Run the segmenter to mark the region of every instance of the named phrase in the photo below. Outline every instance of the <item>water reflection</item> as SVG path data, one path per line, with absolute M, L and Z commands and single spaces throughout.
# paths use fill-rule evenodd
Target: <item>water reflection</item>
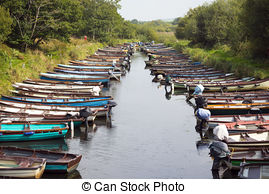
M 79 171 L 77 170 L 76 170 L 72 172 L 67 174 L 57 174 L 45 173 L 42 175 L 42 179 L 82 179 L 82 177 Z
M 35 141 L 17 142 L 4 142 L 0 143 L 0 146 L 14 146 L 22 148 L 37 149 L 42 149 L 58 151 L 68 151 L 68 147 L 66 142 L 65 139 L 61 138 L 61 139 L 43 140 L 39 141 Z

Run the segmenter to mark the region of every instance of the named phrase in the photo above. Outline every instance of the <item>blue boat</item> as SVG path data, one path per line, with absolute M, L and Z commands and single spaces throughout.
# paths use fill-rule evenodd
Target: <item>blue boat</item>
M 107 76 L 108 77 L 100 76 L 91 76 L 79 75 L 61 74 L 55 74 L 45 73 L 41 73 L 41 79 L 49 80 L 60 81 L 64 81 L 81 82 L 97 82 L 108 83 L 110 78 Z
M 0 142 L 15 141 L 24 141 L 41 140 L 50 139 L 61 138 L 65 137 L 65 136 L 68 131 L 68 125 L 65 123 L 32 123 L 28 122 L 30 123 L 2 123 L 0 124 L 1 128 L 0 131 Z
M 107 105 L 112 98 L 109 96 L 102 96 L 98 97 L 98 96 L 90 98 L 76 98 L 64 99 L 58 98 L 60 99 L 42 98 L 25 97 L 9 96 L 2 96 L 2 100 L 16 101 L 28 103 L 39 103 L 49 105 L 57 105 L 76 106 L 103 106 Z
M 70 65 L 58 64 L 59 67 L 69 68 L 78 69 L 101 69 L 106 70 L 111 69 L 111 70 L 115 68 L 112 66 L 84 66 L 74 65 Z

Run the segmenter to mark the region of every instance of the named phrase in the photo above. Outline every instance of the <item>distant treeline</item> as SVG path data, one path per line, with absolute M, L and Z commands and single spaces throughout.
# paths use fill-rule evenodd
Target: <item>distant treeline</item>
M 50 39 L 57 39 L 62 41 L 66 41 L 70 40 L 70 37 L 82 37 L 87 36 L 89 39 L 108 43 L 114 39 L 120 38 L 125 39 L 134 38 L 136 35 L 136 31 L 133 25 L 129 21 L 125 21 L 117 11 L 120 7 L 119 0 L 0 0 L 0 43 L 3 42 L 15 48 L 18 48 L 22 50 L 37 48 L 42 41 L 46 41 Z
M 178 25 L 176 29 L 176 37 L 179 39 L 187 39 L 191 41 L 191 44 L 201 47 L 211 49 L 219 45 L 228 45 L 235 54 L 240 54 L 257 58 L 268 58 L 269 52 L 269 0 L 217 0 L 210 4 L 206 4 L 190 10 L 183 18 L 179 18 Z

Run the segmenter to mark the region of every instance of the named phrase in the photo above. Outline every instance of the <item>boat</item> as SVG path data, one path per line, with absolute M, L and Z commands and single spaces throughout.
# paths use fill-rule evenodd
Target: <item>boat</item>
M 31 158 L 15 156 L 6 156 L 0 155 L 0 176 L 6 178 L 41 178 L 45 169 L 46 165 L 46 161 L 44 159 L 36 158 Z
M 99 90 L 103 89 L 102 88 L 102 86 L 92 86 L 74 85 L 68 85 L 64 84 L 58 85 L 42 85 L 38 84 L 24 83 L 17 83 L 13 84 L 13 87 L 18 88 L 22 87 L 25 88 L 36 89 L 49 90 L 66 91 L 88 91 L 92 92 L 98 89 Z
M 65 81 L 82 82 L 99 82 L 106 83 L 106 85 L 109 81 L 109 77 L 97 76 L 90 76 L 76 75 L 78 76 L 73 75 L 57 74 L 41 73 L 41 79 L 57 81 Z
M 105 115 L 109 108 L 108 107 L 100 106 L 95 106 L 91 107 L 87 106 L 80 107 L 74 106 L 56 105 L 50 105 L 38 103 L 29 103 L 17 101 L 0 100 L 0 105 L 11 107 L 21 108 L 26 109 L 36 109 L 50 111 L 66 111 L 66 114 L 68 114 L 68 112 L 78 112 L 83 109 L 88 107 L 93 112 L 93 116 L 95 114 L 98 116 L 105 116 Z M 46 118 L 46 115 L 43 117 Z M 0 116 L 1 118 L 1 114 Z M 28 116 L 30 116 L 29 114 Z M 55 114 L 54 116 L 56 116 Z
M 268 91 L 260 90 L 262 91 L 258 91 L 238 92 L 221 92 L 207 93 L 203 93 L 203 96 L 207 98 L 212 98 L 219 99 L 217 98 L 236 99 L 242 99 L 257 98 L 261 98 L 269 96 L 269 91 Z
M 76 170 L 81 160 L 82 156 L 82 155 L 78 154 L 74 154 L 61 152 L 57 151 L 52 151 L 36 149 L 32 149 L 13 147 L 5 146 L 1 146 L 0 149 L 0 156 L 20 156 L 30 158 L 44 159 L 46 162 L 45 173 L 71 173 Z
M 263 121 L 259 120 L 257 121 L 239 121 L 233 122 L 221 123 L 221 124 L 226 126 L 228 130 L 229 133 L 239 133 L 252 131 L 256 131 L 260 130 L 269 129 L 269 121 Z
M 80 82 L 64 81 L 54 81 L 50 80 L 36 79 L 27 79 L 22 82 L 24 83 L 39 85 L 54 86 L 64 86 L 68 85 L 81 86 L 98 86 L 103 87 L 102 83 L 100 82 Z
M 224 123 L 228 123 L 242 121 L 262 121 L 266 122 L 269 121 L 269 114 L 247 114 L 243 115 L 211 115 L 210 119 L 208 121 L 208 125 L 211 130 L 219 124 Z
M 63 138 L 66 134 L 67 133 L 69 128 L 67 124 L 65 123 L 34 123 L 28 122 L 30 123 L 2 123 L 0 124 L 1 128 L 0 129 L 0 142 L 13 141 L 24 141 L 41 140 L 48 139 Z
M 98 97 L 99 95 L 99 90 L 95 91 L 97 92 L 79 91 L 64 91 L 50 90 L 34 89 L 19 87 L 18 86 L 17 90 L 8 90 L 12 93 L 19 96 L 37 97 L 40 98 L 62 98 L 66 99 L 75 98 L 85 98 Z
M 58 64 L 58 67 L 68 68 L 77 69 L 94 69 L 92 70 L 96 69 L 103 70 L 107 69 L 108 70 L 113 70 L 114 68 L 113 66 L 109 66 L 105 67 L 107 66 L 102 67 L 98 66 L 84 66 L 74 65 L 70 65 Z
M 211 105 L 207 105 L 205 108 L 209 110 L 210 110 L 211 114 L 214 115 L 229 115 L 252 114 L 260 114 L 269 113 L 269 102 L 265 102 L 265 103 L 250 103 L 228 104 L 223 104 Z
M 83 98 L 66 98 L 68 99 L 62 98 L 41 98 L 13 96 L 8 96 L 2 95 L 2 100 L 6 100 L 13 101 L 29 103 L 39 103 L 49 105 L 57 105 L 76 106 L 104 106 L 109 104 L 109 100 L 113 100 L 111 96 L 98 96 Z
M 269 164 L 265 163 L 256 163 L 250 164 L 246 163 L 242 163 L 238 175 L 241 179 L 269 179 Z
M 227 98 L 207 98 L 207 104 L 213 105 L 218 104 L 240 104 L 240 103 L 242 104 L 251 103 L 249 104 L 254 103 L 268 103 L 269 101 L 269 95 L 267 96 L 261 96 L 254 98 L 241 99 L 239 98 L 235 99 Z
M 263 90 L 269 90 L 269 78 L 267 79 L 265 79 L 253 81 L 247 81 L 231 83 L 221 84 L 203 84 L 204 88 L 205 88 L 204 92 L 210 92 L 235 91 L 244 91 Z M 194 91 L 196 86 L 197 85 L 186 84 L 186 86 L 188 89 L 188 91 Z
M 243 133 L 235 133 L 229 134 L 228 143 L 227 143 L 230 148 L 245 147 L 262 147 L 269 146 L 269 130 L 267 129 L 263 130 L 259 130 Z
M 230 149 L 231 152 L 230 161 L 232 165 L 232 168 L 237 169 L 239 169 L 242 162 L 249 164 L 254 164 L 259 163 L 268 164 L 269 166 L 269 151 L 268 147 L 247 147 L 243 149 L 238 148 L 240 149 L 234 148 Z

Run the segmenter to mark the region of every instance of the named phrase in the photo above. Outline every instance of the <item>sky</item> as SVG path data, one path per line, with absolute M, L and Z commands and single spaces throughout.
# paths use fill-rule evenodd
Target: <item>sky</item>
M 128 20 L 136 19 L 140 21 L 148 21 L 160 19 L 171 19 L 179 17 L 183 17 L 188 11 L 190 8 L 194 8 L 207 2 L 208 3 L 215 1 L 213 0 L 121 0 L 120 4 L 122 9 L 118 10 L 122 17 Z

